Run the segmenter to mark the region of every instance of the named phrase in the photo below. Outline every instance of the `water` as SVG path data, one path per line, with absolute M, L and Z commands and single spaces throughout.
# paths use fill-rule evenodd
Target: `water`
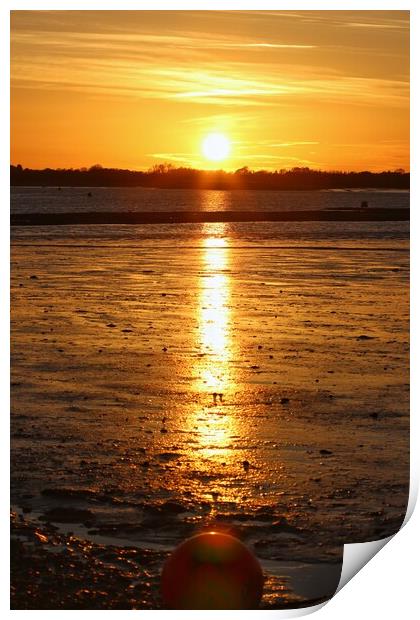
M 322 210 L 358 207 L 362 200 L 367 200 L 372 207 L 383 208 L 409 207 L 409 193 L 405 191 L 367 191 L 351 190 L 341 191 L 289 192 L 188 190 L 167 190 L 143 188 L 92 188 L 64 187 L 60 192 L 57 188 L 45 187 L 12 187 L 11 192 L 11 214 L 38 213 L 57 213 L 91 211 L 104 212 L 123 211 L 213 211 L 236 210 L 276 211 L 291 210 Z M 389 240 L 406 246 L 409 230 L 408 222 L 325 222 L 260 222 L 230 223 L 212 228 L 214 236 L 229 238 L 231 243 L 256 246 L 260 244 L 273 246 L 286 243 L 296 246 L 314 243 L 332 245 L 337 242 L 356 246 L 366 240 L 379 247 Z M 163 247 L 193 245 L 200 242 L 203 230 L 202 224 L 177 224 L 167 225 L 151 224 L 146 226 L 105 225 L 71 226 L 53 226 L 13 227 L 12 234 L 15 239 L 46 243 L 71 244 L 95 243 L 151 246 L 158 244 Z M 90 190 L 92 197 L 86 196 Z
M 203 190 L 170 190 L 143 188 L 64 187 L 60 190 L 56 187 L 11 187 L 11 210 L 13 214 L 37 213 L 57 213 L 91 211 L 105 212 L 192 211 L 244 210 L 271 211 L 344 208 L 359 207 L 362 201 L 368 201 L 370 207 L 381 208 L 409 207 L 409 192 L 404 190 L 364 191 L 355 190 L 335 191 L 265 191 L 245 190 L 225 191 Z M 93 196 L 88 196 L 89 191 Z
M 72 521 L 61 525 L 88 539 L 168 551 L 190 534 L 209 528 L 231 531 L 246 542 L 262 562 L 267 575 L 263 606 L 270 607 L 314 600 L 333 593 L 338 581 L 343 543 L 381 538 L 395 532 L 403 519 L 408 487 L 408 222 L 263 222 L 125 226 L 12 227 L 12 501 L 45 518 Z M 103 210 L 129 209 L 222 208 L 267 208 L 266 195 L 277 207 L 318 208 L 361 200 L 361 194 L 330 192 L 298 193 L 170 191 L 97 188 Z M 19 188 L 12 193 L 12 208 L 33 212 L 47 207 L 54 211 L 84 209 L 85 189 Z M 382 201 L 381 206 L 409 206 L 407 193 L 370 193 L 369 202 Z M 83 520 L 71 510 L 85 510 Z

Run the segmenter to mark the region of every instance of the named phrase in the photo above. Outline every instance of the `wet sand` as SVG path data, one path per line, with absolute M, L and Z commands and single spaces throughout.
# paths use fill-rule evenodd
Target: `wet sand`
M 277 608 L 310 604 L 332 594 L 339 580 L 343 543 L 379 539 L 397 531 L 403 519 L 408 489 L 408 253 L 405 248 L 390 247 L 243 247 L 223 233 L 224 228 L 208 226 L 188 247 L 100 243 L 92 238 L 79 245 L 14 242 L 12 249 L 12 502 L 26 522 L 14 516 L 14 608 L 42 608 L 47 599 L 42 579 L 30 596 L 18 587 L 19 580 L 30 585 L 35 565 L 49 583 L 44 568 L 57 557 L 41 537 L 57 538 L 60 552 L 66 548 L 88 567 L 90 594 L 80 594 L 80 605 L 65 589 L 50 600 L 60 608 L 152 608 L 161 606 L 157 584 L 163 559 L 177 543 L 199 530 L 217 528 L 236 534 L 258 555 L 267 577 L 262 608 Z M 94 557 L 108 551 L 125 593 L 135 590 L 131 599 L 118 593 Z M 67 561 L 60 561 L 55 574 L 72 573 Z M 144 553 L 151 562 L 138 572 Z

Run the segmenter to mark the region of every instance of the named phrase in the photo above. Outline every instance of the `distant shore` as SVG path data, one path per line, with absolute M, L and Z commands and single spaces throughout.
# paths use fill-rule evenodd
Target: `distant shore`
M 245 166 L 233 172 L 221 170 L 200 170 L 183 167 L 175 167 L 169 164 L 159 164 L 147 171 L 126 170 L 111 168 L 105 168 L 97 164 L 88 169 L 48 169 L 41 170 L 25 168 L 20 165 L 10 167 L 10 180 L 12 186 L 79 187 L 140 187 L 170 189 L 260 190 L 291 191 L 310 191 L 326 189 L 373 189 L 410 189 L 410 173 L 400 169 L 392 171 L 373 172 L 369 171 L 331 171 L 315 170 L 305 167 L 296 167 L 289 170 L 283 169 L 274 171 L 260 170 L 251 170 Z
M 195 211 L 173 212 L 120 212 L 48 213 L 11 214 L 11 226 L 85 225 L 92 224 L 124 224 L 128 225 L 145 224 L 163 224 L 221 222 L 252 222 L 275 221 L 281 222 L 304 221 L 409 221 L 409 208 L 352 208 L 350 209 L 335 209 L 271 212 L 239 211 Z

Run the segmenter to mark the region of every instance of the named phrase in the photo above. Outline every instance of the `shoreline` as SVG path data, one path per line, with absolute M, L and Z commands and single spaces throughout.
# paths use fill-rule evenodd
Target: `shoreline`
M 11 542 L 11 610 L 55 609 L 68 610 L 75 609 L 100 610 L 104 609 L 123 610 L 138 610 L 167 609 L 161 597 L 160 578 L 163 565 L 170 552 L 150 549 L 116 540 L 111 544 L 102 544 L 72 531 L 65 533 L 52 522 L 41 522 L 32 517 L 12 510 L 10 514 Z M 312 566 L 312 583 L 316 577 L 316 571 L 322 568 L 330 574 L 330 587 L 320 596 L 314 594 L 303 596 L 294 592 L 287 583 L 289 576 L 286 572 L 283 578 L 284 585 L 279 589 L 269 572 L 264 569 L 264 594 L 258 609 L 302 609 L 330 600 L 334 594 L 341 571 L 341 560 L 337 558 L 329 564 L 315 562 Z M 293 580 L 302 579 L 296 569 L 290 573 L 297 572 Z
M 228 210 L 224 211 L 134 212 L 88 212 L 11 214 L 11 226 L 28 226 L 110 224 L 165 224 L 223 222 L 265 222 L 322 221 L 350 221 L 354 222 L 379 221 L 409 221 L 411 211 L 407 208 L 356 208 L 352 209 L 311 210 L 271 212 L 237 211 Z

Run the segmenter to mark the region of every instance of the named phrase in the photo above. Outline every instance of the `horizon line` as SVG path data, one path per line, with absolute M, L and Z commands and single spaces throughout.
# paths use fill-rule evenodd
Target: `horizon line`
M 269 169 L 254 169 L 247 166 L 242 166 L 234 170 L 226 170 L 222 168 L 212 169 L 200 168 L 196 168 L 189 166 L 176 166 L 167 162 L 162 162 L 146 169 L 140 169 L 113 167 L 103 165 L 97 163 L 90 166 L 85 166 L 65 168 L 53 168 L 48 166 L 43 168 L 33 168 L 24 166 L 20 163 L 16 164 L 10 163 L 10 168 L 21 168 L 22 171 L 29 171 L 42 172 L 46 171 L 65 172 L 78 172 L 111 171 L 120 171 L 144 174 L 152 174 L 154 173 L 167 174 L 172 171 L 183 170 L 206 174 L 217 173 L 222 173 L 232 175 L 237 174 L 240 170 L 244 174 L 251 174 L 263 172 L 268 174 L 285 173 L 292 172 L 297 170 L 320 173 L 333 174 L 361 174 L 365 173 L 374 174 L 382 174 L 386 173 L 399 174 L 410 174 L 410 169 L 406 170 L 405 168 L 401 167 L 385 169 L 378 171 L 374 171 L 367 169 L 360 170 L 344 169 L 330 169 L 312 168 L 308 166 L 295 166 L 287 168 Z M 160 166 L 163 169 L 159 170 Z

